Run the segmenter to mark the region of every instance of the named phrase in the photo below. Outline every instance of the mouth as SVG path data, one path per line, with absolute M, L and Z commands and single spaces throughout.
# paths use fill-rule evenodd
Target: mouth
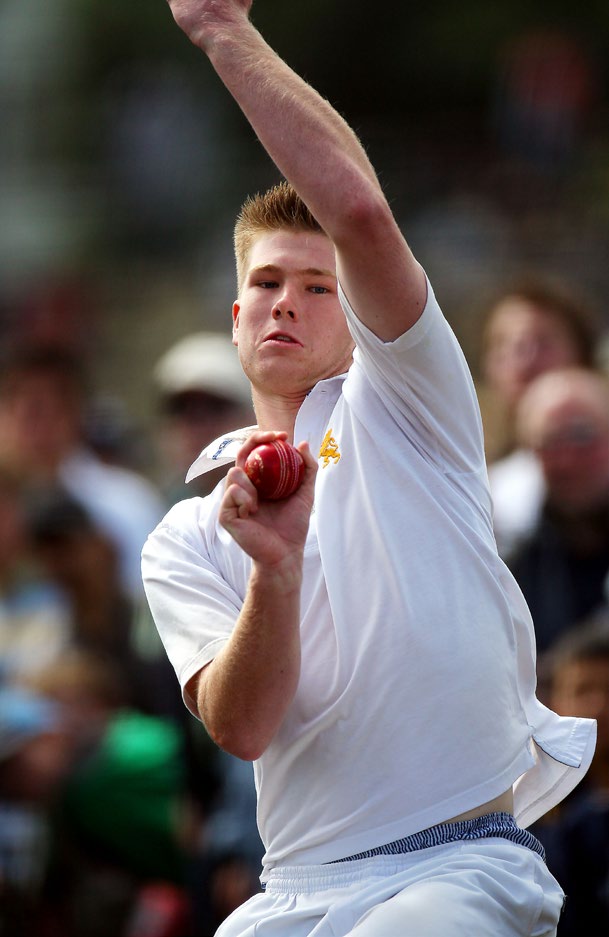
M 264 344 L 271 343 L 277 343 L 287 345 L 298 345 L 302 344 L 288 334 L 283 332 L 273 332 L 266 336 L 264 340 Z

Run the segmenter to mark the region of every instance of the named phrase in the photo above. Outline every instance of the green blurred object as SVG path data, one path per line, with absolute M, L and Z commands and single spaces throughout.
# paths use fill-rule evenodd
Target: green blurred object
M 112 720 L 97 748 L 79 767 L 67 788 L 65 802 L 66 816 L 75 833 L 110 860 L 120 862 L 136 875 L 173 881 L 182 881 L 184 856 L 179 843 L 179 818 L 185 792 L 185 770 L 182 738 L 178 728 L 167 720 L 126 710 Z

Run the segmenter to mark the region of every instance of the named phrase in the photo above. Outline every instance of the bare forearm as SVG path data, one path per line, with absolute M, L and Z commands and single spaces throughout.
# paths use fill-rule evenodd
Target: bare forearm
M 341 225 L 351 227 L 350 213 L 364 198 L 377 197 L 382 198 L 376 175 L 356 135 L 335 109 L 278 57 L 248 19 L 244 19 L 229 28 L 223 23 L 207 33 L 206 41 L 201 44 L 216 71 L 245 114 L 266 150 L 283 175 L 292 183 L 327 232 L 335 241 L 341 239 Z
M 275 735 L 295 694 L 300 674 L 300 576 L 297 571 L 288 576 L 254 566 L 243 608 L 230 640 L 221 653 L 202 673 L 198 689 L 198 705 L 200 714 L 211 736 L 220 747 L 245 760 L 254 760 L 262 754 Z

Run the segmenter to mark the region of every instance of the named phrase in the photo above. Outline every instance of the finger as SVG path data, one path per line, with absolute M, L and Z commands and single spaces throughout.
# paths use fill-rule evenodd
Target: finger
M 220 522 L 225 525 L 236 517 L 244 519 L 255 513 L 258 509 L 258 503 L 255 491 L 253 495 L 243 487 L 237 484 L 231 484 L 226 490 L 220 508 Z
M 243 469 L 248 455 L 256 448 L 261 445 L 267 443 L 280 439 L 287 439 L 287 433 L 282 431 L 261 431 L 257 430 L 252 433 L 237 453 L 236 466 Z
M 237 466 L 232 466 L 228 471 L 225 482 L 225 492 L 223 498 L 223 502 L 233 500 L 238 491 L 242 492 L 237 497 L 238 506 L 244 503 L 248 500 L 254 505 L 254 510 L 257 510 L 258 500 L 258 494 L 256 489 L 252 482 L 244 470 Z
M 306 469 L 317 472 L 318 464 L 317 460 L 313 455 L 310 449 L 308 442 L 302 440 L 296 447 L 303 457 Z
M 303 458 L 305 465 L 305 473 L 303 481 L 303 484 L 313 486 L 318 469 L 318 461 L 313 455 L 307 442 L 300 442 L 296 448 L 297 448 Z

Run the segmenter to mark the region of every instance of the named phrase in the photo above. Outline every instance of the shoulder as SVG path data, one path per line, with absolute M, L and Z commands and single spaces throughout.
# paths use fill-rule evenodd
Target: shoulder
M 358 310 L 352 306 L 339 282 L 338 291 L 340 301 L 356 345 L 364 350 L 379 354 L 386 354 L 399 353 L 416 345 L 435 327 L 448 327 L 428 278 L 425 276 L 426 287 L 427 291 L 425 304 L 422 313 L 412 325 L 399 336 L 392 341 L 384 341 L 363 322 Z

